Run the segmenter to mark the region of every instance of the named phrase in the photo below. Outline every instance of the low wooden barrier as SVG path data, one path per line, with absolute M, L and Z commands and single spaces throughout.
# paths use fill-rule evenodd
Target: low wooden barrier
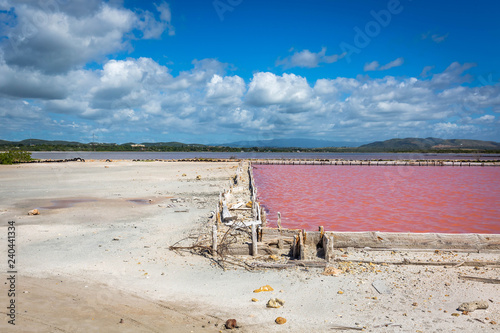
M 432 233 L 403 233 L 381 232 L 346 232 L 324 231 L 322 227 L 317 231 L 308 231 L 296 229 L 283 229 L 262 227 L 259 232 L 259 241 L 268 245 L 278 247 L 280 240 L 290 247 L 292 259 L 307 260 L 311 253 L 313 259 L 317 250 L 321 249 L 323 255 L 327 261 L 333 260 L 334 256 L 333 250 L 341 248 L 365 248 L 383 250 L 398 250 L 409 249 L 432 250 L 465 250 L 469 252 L 477 252 L 495 250 L 500 250 L 500 234 L 454 234 Z

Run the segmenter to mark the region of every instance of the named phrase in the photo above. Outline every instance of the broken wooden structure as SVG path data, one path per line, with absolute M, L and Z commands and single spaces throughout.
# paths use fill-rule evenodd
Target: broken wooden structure
M 434 165 L 467 166 L 480 165 L 487 166 L 492 165 L 499 166 L 500 162 L 426 161 L 350 161 L 316 160 L 303 161 L 299 160 L 253 160 L 252 162 L 242 161 L 233 180 L 235 186 L 243 186 L 249 199 L 247 203 L 228 204 L 232 197 L 233 183 L 228 190 L 221 193 L 216 213 L 217 218 L 213 230 L 212 254 L 217 252 L 218 240 L 217 231 L 221 226 L 247 229 L 249 236 L 247 240 L 238 244 L 231 244 L 226 250 L 225 254 L 236 255 L 282 255 L 300 263 L 310 262 L 311 264 L 318 263 L 318 259 L 322 260 L 323 264 L 333 261 L 340 261 L 335 256 L 335 250 L 353 248 L 375 250 L 443 250 L 473 252 L 500 251 L 500 234 L 458 234 L 424 233 L 370 232 L 351 232 L 325 231 L 321 225 L 318 231 L 307 231 L 299 229 L 287 229 L 278 224 L 278 228 L 266 227 L 266 214 L 258 202 L 256 188 L 251 164 L 304 164 L 371 165 Z M 238 220 L 235 212 L 241 210 L 250 212 L 251 219 Z
M 319 257 L 329 261 L 334 260 L 334 249 L 356 248 L 380 250 L 398 250 L 409 249 L 432 250 L 466 250 L 472 252 L 477 252 L 495 250 L 500 250 L 500 234 L 454 234 L 432 233 L 406 233 L 384 232 L 346 232 L 324 231 L 323 227 L 319 227 L 319 231 L 308 231 L 297 229 L 285 229 L 261 227 L 259 231 L 259 241 L 272 247 L 279 248 L 281 243 L 289 249 L 291 259 L 308 260 L 314 260 Z

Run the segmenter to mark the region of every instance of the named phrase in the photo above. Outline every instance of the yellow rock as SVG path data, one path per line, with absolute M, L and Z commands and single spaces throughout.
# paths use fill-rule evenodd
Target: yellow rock
M 247 208 L 252 208 L 253 203 L 251 202 L 253 201 L 249 201 L 246 205 Z
M 30 210 L 28 213 L 28 215 L 40 215 L 40 213 L 38 209 L 32 209 L 34 210 Z
M 278 308 L 284 305 L 285 303 L 284 301 L 278 298 L 272 298 L 267 302 L 266 306 L 270 308 Z
M 286 319 L 282 317 L 277 317 L 275 321 L 276 323 L 281 325 L 286 323 Z
M 251 301 L 254 302 L 258 302 L 258 299 L 254 298 L 252 298 Z
M 343 294 L 345 292 L 341 291 L 338 291 L 338 294 Z
M 274 290 L 271 286 L 267 285 L 263 286 L 253 291 L 255 293 L 257 293 L 265 291 L 274 291 Z
M 342 273 L 343 271 L 340 269 L 333 267 L 329 266 L 331 267 L 325 267 L 324 272 L 322 273 L 323 275 L 332 276 L 336 276 Z

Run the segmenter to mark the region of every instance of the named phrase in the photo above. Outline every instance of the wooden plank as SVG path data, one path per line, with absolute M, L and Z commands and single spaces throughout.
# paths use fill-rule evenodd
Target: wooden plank
M 397 233 L 375 232 L 327 232 L 327 234 L 332 235 L 335 241 L 335 247 L 340 248 L 348 247 L 361 248 L 365 247 L 376 248 L 409 248 L 432 249 L 474 249 L 478 250 L 489 249 L 500 249 L 500 234 L 451 234 L 429 233 Z
M 228 247 L 227 250 L 226 254 L 231 255 L 252 255 L 252 245 L 251 243 L 247 243 L 245 244 L 233 244 Z M 258 243 L 258 254 L 261 255 L 270 255 L 275 254 L 277 253 L 277 249 L 273 249 L 266 244 L 262 243 Z
M 481 261 L 459 262 L 431 261 L 413 261 L 409 260 L 397 261 L 377 261 L 349 259 L 344 259 L 337 258 L 334 262 L 364 263 L 379 265 L 385 265 L 383 264 L 392 265 L 406 265 L 429 266 L 447 266 L 452 268 L 457 267 L 463 266 L 476 267 L 496 266 L 500 265 L 500 262 L 496 261 Z
M 399 233 L 377 232 L 327 232 L 323 234 L 333 237 L 335 244 L 335 248 L 344 248 L 348 247 L 359 248 L 368 248 L 374 250 L 400 249 L 449 250 L 486 251 L 500 250 L 500 234 L 453 234 L 431 233 Z M 292 238 L 301 232 L 297 229 L 287 229 L 267 228 L 263 227 L 261 241 L 267 241 L 282 237 L 283 238 Z M 306 246 L 317 245 L 322 241 L 321 232 L 307 232 L 303 240 Z
M 315 247 L 322 242 L 322 236 L 320 232 L 304 232 L 304 244 L 307 246 Z
M 282 229 L 281 232 L 277 229 L 273 228 L 262 227 L 264 228 L 261 228 L 261 241 L 265 241 L 266 242 L 277 238 L 290 239 L 297 235 L 301 231 L 297 229 Z

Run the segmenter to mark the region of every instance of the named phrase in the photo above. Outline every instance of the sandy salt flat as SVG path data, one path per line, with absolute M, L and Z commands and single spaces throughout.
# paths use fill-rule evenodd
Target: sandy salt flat
M 366 332 L 498 332 L 500 319 L 500 289 L 498 285 L 459 280 L 458 275 L 500 278 L 500 268 L 402 266 L 349 266 L 348 272 L 335 276 L 321 275 L 322 269 L 264 270 L 249 272 L 240 268 L 224 271 L 216 267 L 206 258 L 186 254 L 182 256 L 167 249 L 175 242 L 202 229 L 215 205 L 220 190 L 235 172 L 237 163 L 98 162 L 39 164 L 0 167 L 0 237 L 2 260 L 7 261 L 6 247 L 7 221 L 15 220 L 17 228 L 17 308 L 16 327 L 9 326 L 5 317 L 0 323 L 0 332 L 215 332 L 222 330 L 225 319 L 236 318 L 242 332 L 332 332 L 335 326 L 364 327 Z M 475 260 L 498 260 L 499 254 L 376 252 L 348 250 L 336 253 L 344 259 L 389 260 L 415 259 L 452 261 Z M 452 315 L 463 301 L 487 300 L 489 308 L 456 317 Z M 285 300 L 285 305 L 277 309 L 266 308 L 266 303 L 272 296 Z M 380 280 L 392 294 L 379 294 L 371 284 Z M 275 288 L 273 292 L 252 293 L 254 289 L 268 284 Z M 3 309 L 8 301 L 5 288 L 0 292 L 0 303 Z M 27 217 L 27 211 L 39 207 L 41 215 Z M 273 322 L 279 316 L 286 318 L 288 323 L 280 326 Z

